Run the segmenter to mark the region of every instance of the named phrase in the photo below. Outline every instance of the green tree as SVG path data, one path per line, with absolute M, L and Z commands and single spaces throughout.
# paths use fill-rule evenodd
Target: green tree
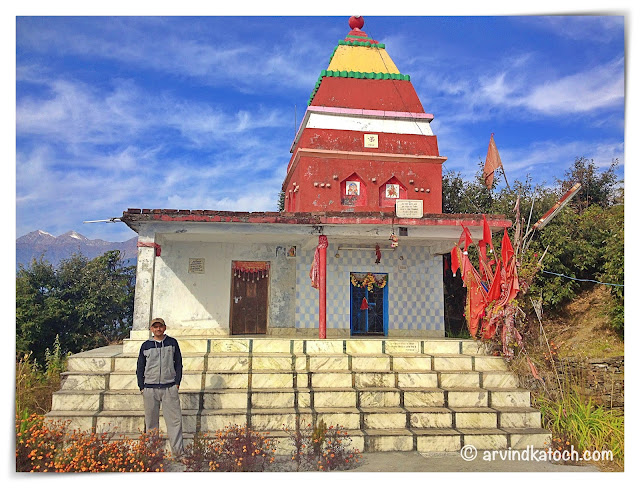
M 493 194 L 491 190 L 487 189 L 482 178 L 482 170 L 481 168 L 472 181 L 464 180 L 459 173 L 455 173 L 451 171 L 443 174 L 442 189 L 442 201 L 443 213 L 485 213 L 489 212 L 493 203 Z
M 77 254 L 64 261 L 56 268 L 43 259 L 33 261 L 29 267 L 20 266 L 16 281 L 16 344 L 18 352 L 26 353 L 32 351 L 36 360 L 42 363 L 47 348 L 54 344 L 57 335 L 62 353 L 76 352 L 109 344 L 125 338 L 132 323 L 135 270 L 134 266 L 125 266 L 119 251 L 110 251 L 92 260 Z
M 575 183 L 581 183 L 581 189 L 572 200 L 571 206 L 580 212 L 582 212 L 591 205 L 597 205 L 606 208 L 614 204 L 620 197 L 618 189 L 619 182 L 615 174 L 615 170 L 619 163 L 618 159 L 613 160 L 609 168 L 602 172 L 598 171 L 593 159 L 589 160 L 584 157 L 577 157 L 570 169 L 566 171 L 562 180 L 556 180 L 563 194 L 570 189 Z
M 509 187 L 503 186 L 498 189 L 495 183 L 491 191 L 485 187 L 481 178 L 481 167 L 473 180 L 467 182 L 457 173 L 449 172 L 443 176 L 443 212 L 448 213 L 479 213 L 504 215 L 512 219 L 515 204 L 519 197 L 523 231 L 527 231 L 527 222 L 534 223 L 555 204 L 557 200 L 577 182 L 581 183 L 582 187 L 570 204 L 555 216 L 554 220 L 534 235 L 525 261 L 532 267 L 548 246 L 548 251 L 543 261 L 544 271 L 536 274 L 530 293 L 535 297 L 542 293 L 546 308 L 552 310 L 570 301 L 581 291 L 593 286 L 592 282 L 576 281 L 544 272 L 548 271 L 584 280 L 592 280 L 623 285 L 624 277 L 624 215 L 622 181 L 618 181 L 615 171 L 619 161 L 614 160 L 609 168 L 599 171 L 594 162 L 579 156 L 565 173 L 563 179 L 557 179 L 553 187 L 532 184 L 531 178 L 527 176 L 524 181 L 514 180 Z M 610 311 L 612 326 L 622 332 L 624 317 L 624 288 L 610 286 L 615 305 Z M 498 246 L 502 233 L 494 233 L 494 246 Z M 513 238 L 513 227 L 508 231 Z

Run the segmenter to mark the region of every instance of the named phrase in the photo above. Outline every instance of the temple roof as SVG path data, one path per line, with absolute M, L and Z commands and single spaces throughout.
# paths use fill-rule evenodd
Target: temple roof
M 352 29 L 344 39 L 339 41 L 331 56 L 327 68 L 322 70 L 307 104 L 315 106 L 358 108 L 404 112 L 425 112 L 411 83 L 409 75 L 401 73 L 387 52 L 385 45 L 371 38 L 361 29 L 364 24 L 363 17 L 350 17 L 349 24 Z

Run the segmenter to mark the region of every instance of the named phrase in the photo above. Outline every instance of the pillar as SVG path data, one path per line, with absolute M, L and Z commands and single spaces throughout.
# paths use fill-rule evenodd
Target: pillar
M 319 252 L 319 274 L 318 278 L 319 290 L 319 339 L 326 339 L 326 265 L 328 241 L 327 237 L 323 235 L 320 235 L 318 248 Z
M 148 331 L 150 321 L 153 317 L 151 315 L 153 311 L 153 297 L 155 266 L 156 252 L 154 245 L 155 235 L 146 236 L 141 233 L 138 239 L 136 280 L 135 289 L 133 320 L 132 331 Z

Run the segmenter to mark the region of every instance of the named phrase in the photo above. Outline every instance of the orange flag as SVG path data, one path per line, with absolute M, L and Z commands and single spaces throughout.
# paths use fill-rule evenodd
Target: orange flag
M 485 183 L 488 189 L 491 189 L 493 184 L 495 170 L 502 166 L 501 160 L 492 133 L 491 136 L 486 159 L 483 172 L 483 176 Z

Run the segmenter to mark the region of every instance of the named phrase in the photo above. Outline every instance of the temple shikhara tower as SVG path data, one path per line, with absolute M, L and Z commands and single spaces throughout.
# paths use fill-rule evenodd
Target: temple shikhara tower
M 397 200 L 408 199 L 421 203 L 424 214 L 439 214 L 442 210 L 442 163 L 447 159 L 439 155 L 437 139 L 429 127 L 434 116 L 425 112 L 408 75 L 401 74 L 382 44 L 370 38 L 361 30 L 365 21 L 361 17 L 350 19 L 351 32 L 338 44 L 331 57 L 327 69 L 322 70 L 309 100 L 309 105 L 292 148 L 293 155 L 289 163 L 283 189 L 285 193 L 285 212 L 347 211 L 360 212 L 394 212 Z
M 482 237 L 483 215 L 442 215 L 442 156 L 430 125 L 434 117 L 424 109 L 407 73 L 401 72 L 384 45 L 366 35 L 362 17 L 351 17 L 347 36 L 339 40 L 310 91 L 309 103 L 291 147 L 290 160 L 285 153 L 280 164 L 288 166 L 282 189 L 281 212 L 239 212 L 210 209 L 159 209 L 129 208 L 120 219 L 139 235 L 133 329 L 125 343 L 71 356 L 60 390 L 54 394 L 52 418 L 72 419 L 74 427 L 104 430 L 117 426 L 121 434 L 134 435 L 144 428 L 144 414 L 134 372 L 140 344 L 149 337 L 150 319 L 161 316 L 167 324 L 167 334 L 179 340 L 185 367 L 180 391 L 186 439 L 198 431 L 216 430 L 230 424 L 244 424 L 287 440 L 283 429 L 321 420 L 346 427 L 360 450 L 453 451 L 472 443 L 477 449 L 540 447 L 551 438 L 540 426 L 540 413 L 530 407 L 529 392 L 521 389 L 501 357 L 488 357 L 477 341 L 445 338 L 443 275 L 443 258 L 458 241 L 464 224 L 475 240 Z M 512 225 L 500 216 L 486 216 L 493 231 Z

